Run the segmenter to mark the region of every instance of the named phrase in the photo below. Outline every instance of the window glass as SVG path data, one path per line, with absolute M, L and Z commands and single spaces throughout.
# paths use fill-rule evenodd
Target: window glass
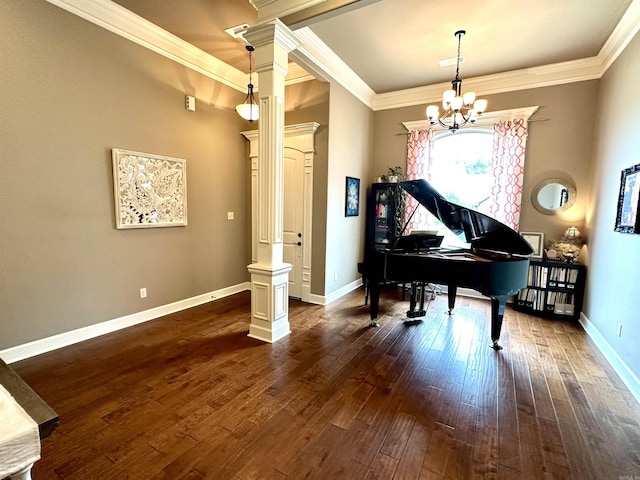
M 454 133 L 445 132 L 435 138 L 432 156 L 431 177 L 430 184 L 450 202 L 467 207 L 485 214 L 489 214 L 491 191 L 493 183 L 492 172 L 492 161 L 493 135 L 491 130 L 476 129 L 472 130 L 468 129 Z M 458 237 L 433 217 L 440 234 L 446 235 L 442 245 L 453 247 L 469 247 L 463 240 L 464 235 Z
M 433 158 L 430 183 L 449 201 L 488 214 L 492 184 L 492 159 L 493 137 L 491 130 L 465 130 L 454 133 L 445 133 L 437 136 L 434 143 Z

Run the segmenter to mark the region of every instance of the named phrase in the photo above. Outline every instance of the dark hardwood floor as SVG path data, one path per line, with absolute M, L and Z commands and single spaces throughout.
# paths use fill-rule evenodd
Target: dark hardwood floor
M 291 335 L 272 345 L 248 338 L 249 293 L 243 293 L 11 365 L 60 415 L 60 427 L 42 443 L 42 459 L 34 466 L 33 479 L 238 479 L 527 479 L 640 480 L 640 406 L 580 327 L 568 321 L 539 319 L 507 308 L 502 338 L 503 351 L 489 349 L 490 309 L 488 301 L 458 297 L 455 315 L 446 315 L 446 296 L 433 300 L 423 321 L 404 323 L 408 302 L 396 301 L 397 291 L 383 292 L 379 329 L 371 328 L 361 289 L 326 307 L 290 302 Z

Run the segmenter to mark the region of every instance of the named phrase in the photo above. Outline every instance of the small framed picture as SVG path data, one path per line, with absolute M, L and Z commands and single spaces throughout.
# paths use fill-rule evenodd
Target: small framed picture
M 544 246 L 544 233 L 540 232 L 520 232 L 521 236 L 530 244 L 534 251 L 532 256 L 538 258 L 542 258 L 543 254 Z
M 360 179 L 355 178 L 351 177 L 346 177 L 346 184 L 345 207 L 345 216 L 359 216 L 360 190 Z
M 628 233 L 640 233 L 640 222 L 638 212 L 640 205 L 640 164 L 639 164 L 622 171 L 615 228 L 615 232 Z

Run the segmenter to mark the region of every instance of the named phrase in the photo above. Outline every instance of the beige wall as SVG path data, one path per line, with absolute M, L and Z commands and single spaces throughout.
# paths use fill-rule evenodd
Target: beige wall
M 636 35 L 622 54 L 602 78 L 598 98 L 597 121 L 595 131 L 594 164 L 592 193 L 587 206 L 586 225 L 589 259 L 588 295 L 585 305 L 585 314 L 605 340 L 636 377 L 635 383 L 640 376 L 640 235 L 614 232 L 621 174 L 622 170 L 640 163 L 640 129 L 638 125 L 638 114 L 640 103 L 636 93 L 640 70 L 640 36 Z M 622 335 L 617 337 L 617 323 L 622 323 Z
M 233 112 L 233 104 L 241 102 L 244 95 L 219 84 L 44 1 L 5 0 L 0 17 L 1 66 L 0 71 L 0 349 L 10 347 L 245 282 L 247 278 L 249 230 L 247 195 L 249 167 L 243 137 L 238 133 L 248 125 Z M 187 162 L 189 226 L 184 227 L 120 230 L 115 229 L 110 149 L 115 147 L 184 158 Z M 197 112 L 189 112 L 184 109 L 184 94 L 197 96 Z M 139 299 L 140 287 L 147 287 L 148 298 Z M 235 211 L 235 221 L 226 221 L 226 211 Z
M 313 174 L 313 219 L 312 228 L 313 234 L 311 272 L 312 270 L 311 293 L 315 295 L 324 295 L 326 232 L 327 216 L 326 212 L 327 188 L 329 117 L 329 104 L 330 88 L 329 84 L 316 81 L 311 81 L 287 86 L 285 94 L 285 121 L 287 125 L 291 125 L 309 122 L 316 122 L 320 124 L 315 136 L 315 156 Z
M 360 276 L 357 271 L 357 264 L 363 257 L 366 203 L 365 199 L 367 180 L 371 174 L 370 168 L 373 116 L 372 111 L 339 85 L 331 83 L 329 135 L 329 161 L 327 177 L 327 200 L 326 207 L 327 217 L 325 287 L 325 294 L 328 295 L 358 280 Z M 345 217 L 345 189 L 347 176 L 361 178 L 360 216 Z
M 583 82 L 486 96 L 490 110 L 495 111 L 538 105 L 539 109 L 532 117 L 529 126 L 520 230 L 545 233 L 545 238 L 557 239 L 571 223 L 581 227 L 584 222 L 585 209 L 590 195 L 591 151 L 597 89 L 597 81 Z M 401 122 L 423 120 L 425 113 L 425 105 L 375 112 L 372 178 L 384 174 L 389 166 L 400 165 L 406 166 L 406 149 L 407 132 Z M 535 210 L 530 200 L 533 188 L 541 181 L 551 177 L 561 177 L 571 179 L 577 186 L 577 200 L 575 205 L 565 213 L 555 216 L 544 215 Z

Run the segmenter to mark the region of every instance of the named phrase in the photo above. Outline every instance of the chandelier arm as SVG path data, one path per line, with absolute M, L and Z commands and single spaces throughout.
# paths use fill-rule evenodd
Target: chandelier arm
M 438 122 L 441 126 L 450 130 L 456 130 L 464 126 L 469 122 L 471 117 L 469 115 L 465 115 L 462 111 L 457 112 L 462 116 L 463 121 L 456 124 L 455 122 L 451 125 L 445 123 L 442 121 L 449 117 L 453 113 L 451 110 L 447 110 L 444 114 L 437 119 Z M 454 125 L 458 126 L 454 128 Z

